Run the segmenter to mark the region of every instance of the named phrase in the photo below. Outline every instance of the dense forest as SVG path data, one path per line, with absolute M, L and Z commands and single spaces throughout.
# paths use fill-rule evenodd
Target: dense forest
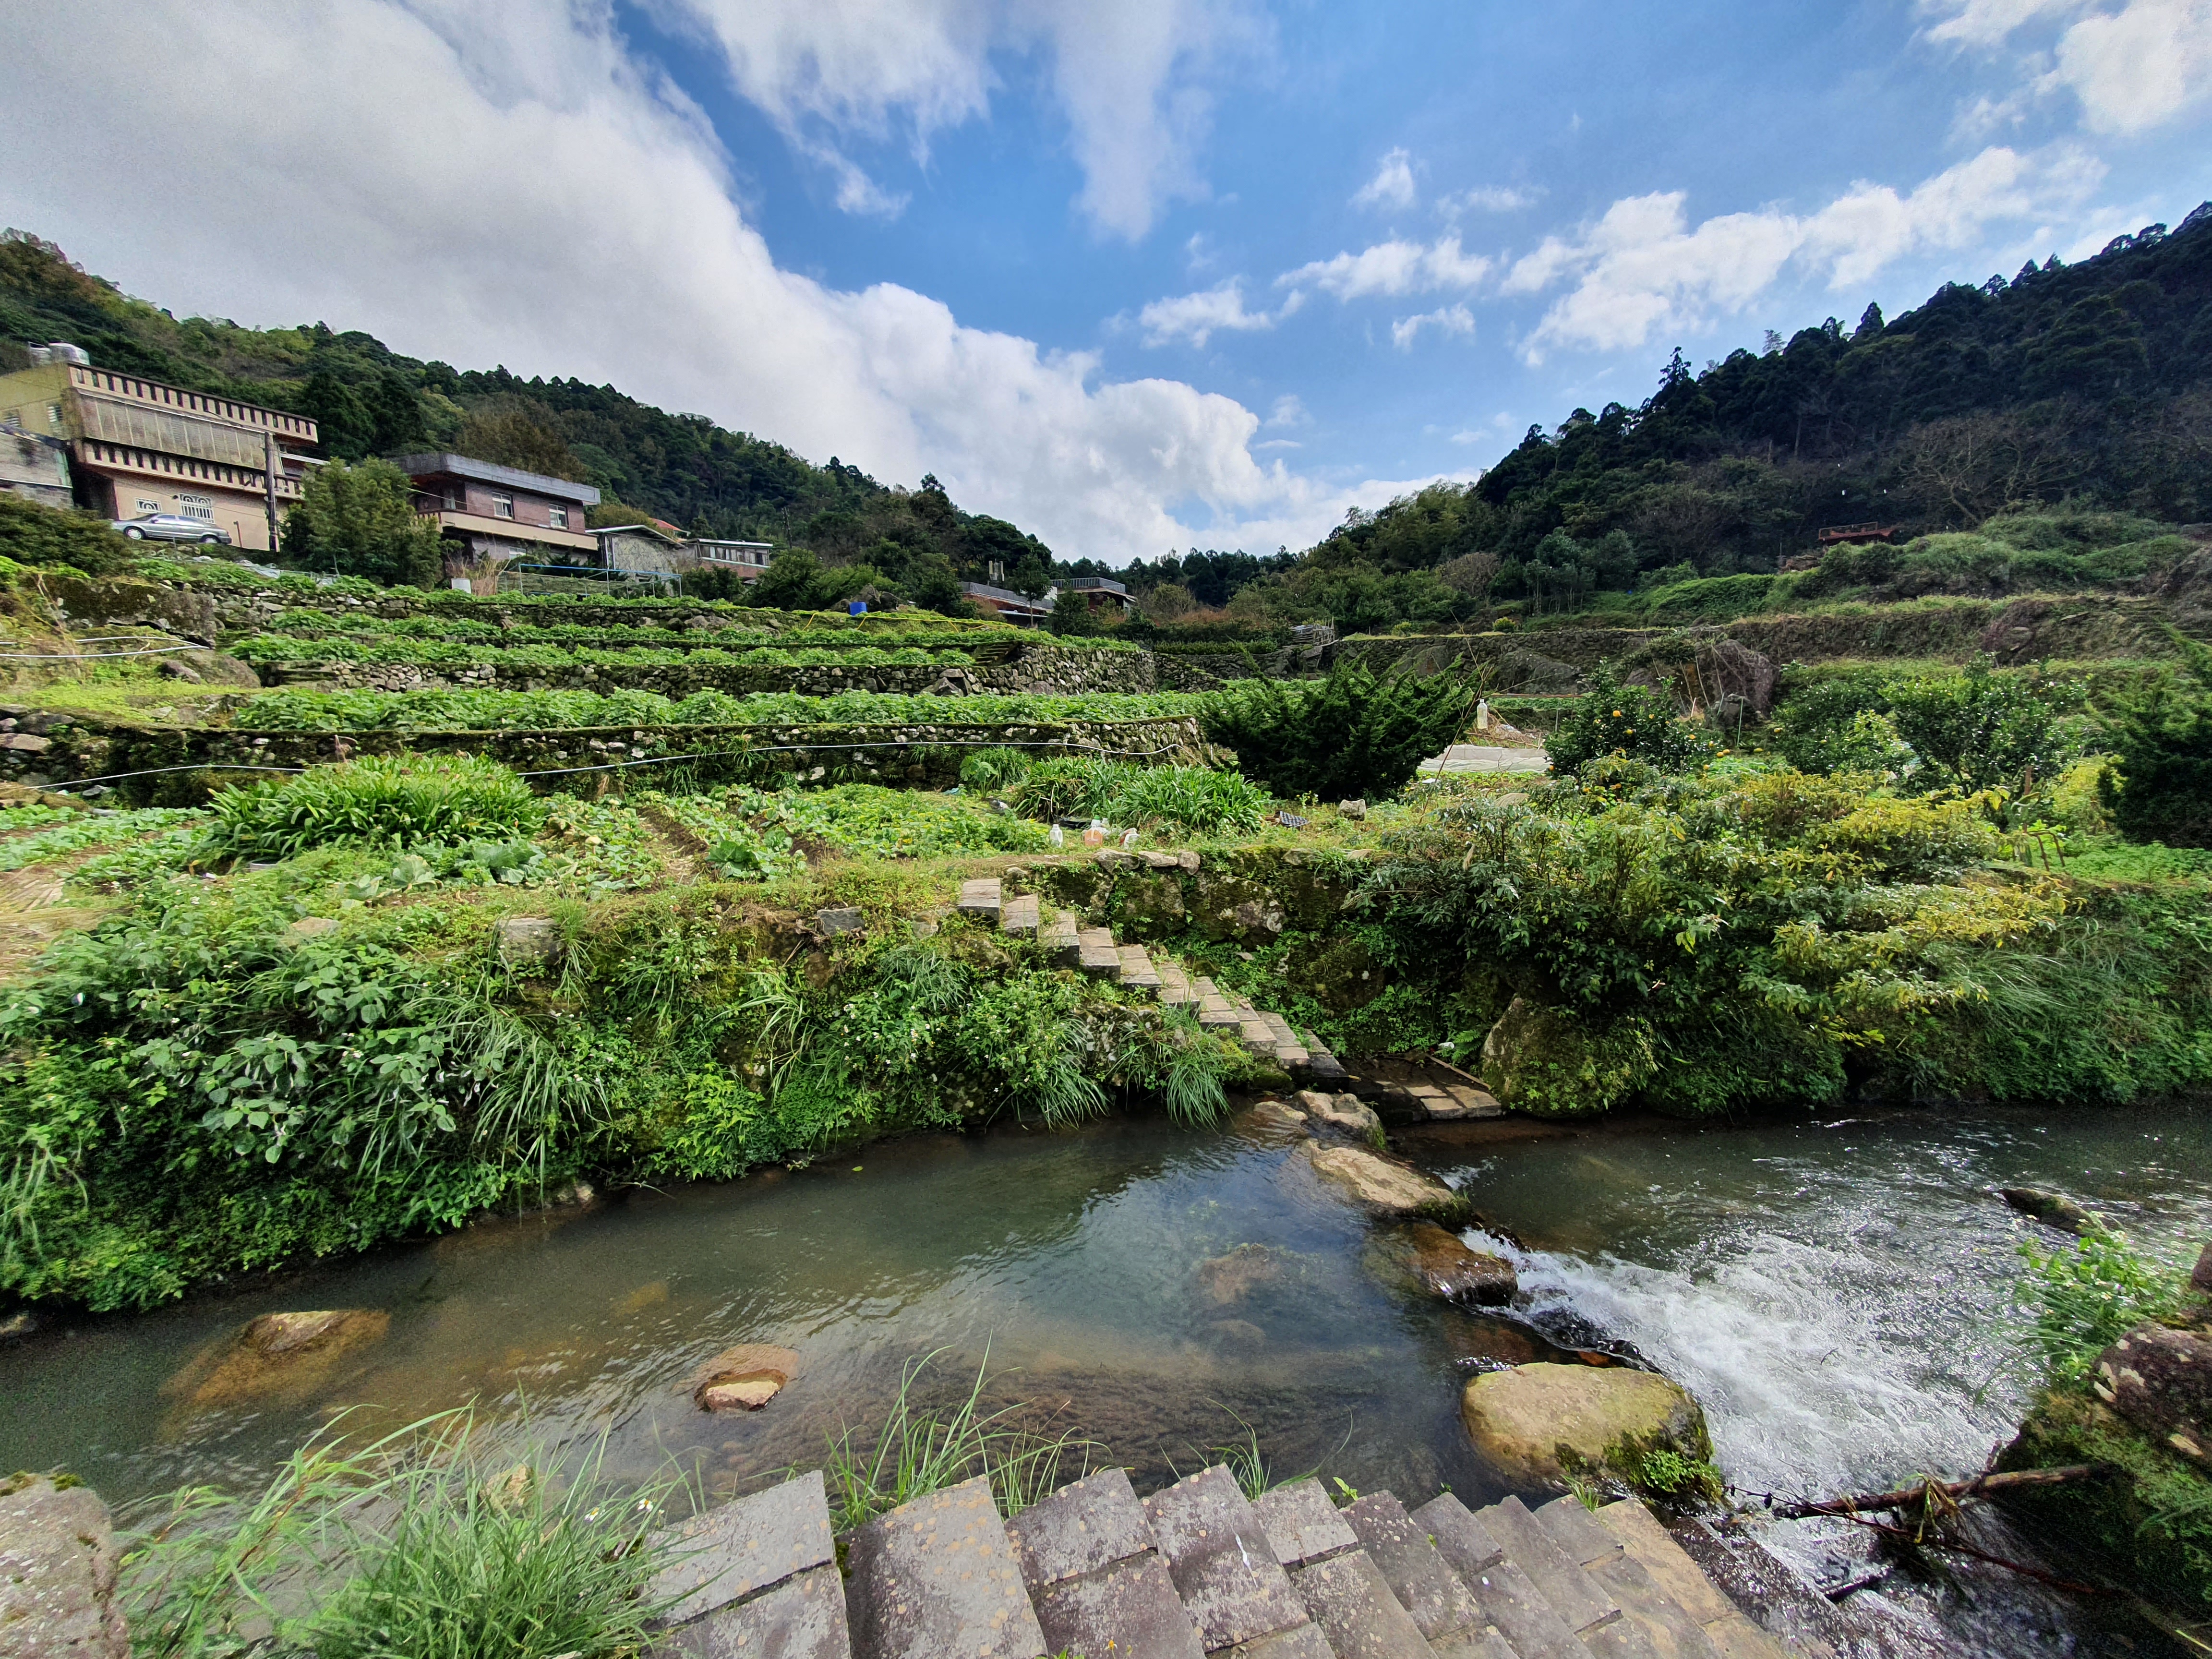
M 772 441 L 723 428 L 704 416 L 665 413 L 605 386 L 517 377 L 502 368 L 480 372 L 402 356 L 363 331 L 335 332 L 325 324 L 257 331 L 222 319 L 176 318 L 72 264 L 59 248 L 23 231 L 0 235 L 0 372 L 20 365 L 20 343 L 70 340 L 103 366 L 304 414 L 318 421 L 325 453 L 348 460 L 434 447 L 595 484 L 607 498 L 594 523 L 657 517 L 702 535 L 758 539 L 816 550 L 829 565 L 861 566 L 906 592 L 957 596 L 958 580 L 987 580 L 994 561 L 1009 585 L 1041 594 L 1056 574 L 1049 549 L 1012 525 L 957 509 L 930 478 L 912 492 L 887 487 L 835 457 L 819 467 Z

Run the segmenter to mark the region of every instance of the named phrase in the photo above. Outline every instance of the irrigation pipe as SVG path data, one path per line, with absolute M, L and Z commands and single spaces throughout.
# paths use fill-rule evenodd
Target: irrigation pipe
M 526 778 L 567 775 L 696 760 L 727 759 L 779 752 L 955 747 L 1079 748 L 1133 761 L 1175 753 L 1181 744 L 1135 752 L 1110 750 L 1103 744 L 1042 741 L 1010 742 L 973 739 L 925 744 L 908 741 L 773 745 L 645 757 L 586 766 L 520 771 L 516 775 Z M 94 786 L 145 776 L 196 771 L 231 770 L 301 774 L 309 768 L 268 763 L 209 763 L 136 770 L 42 787 L 47 793 L 64 793 Z

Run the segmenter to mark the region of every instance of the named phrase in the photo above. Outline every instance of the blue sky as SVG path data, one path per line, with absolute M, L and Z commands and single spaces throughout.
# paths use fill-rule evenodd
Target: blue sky
M 1675 344 L 1699 362 L 1877 301 L 1894 313 L 1951 277 L 1978 281 L 2055 252 L 2069 259 L 2212 196 L 2212 0 L 1901 0 L 1822 8 L 1278 4 L 1219 0 L 301 0 L 279 30 L 245 0 L 85 0 L 9 17 L 16 50 L 0 55 L 0 125 L 34 161 L 0 186 L 0 211 L 141 294 L 243 320 L 359 325 L 415 354 L 604 380 L 908 483 L 934 471 L 963 504 L 1036 528 L 1062 553 L 1120 560 L 1176 546 L 1305 546 L 1353 505 L 1489 464 L 1530 423 L 1645 395 Z M 40 134 L 85 129 L 74 88 L 111 88 L 93 138 L 56 149 Z M 230 95 L 185 113 L 170 88 L 222 85 Z

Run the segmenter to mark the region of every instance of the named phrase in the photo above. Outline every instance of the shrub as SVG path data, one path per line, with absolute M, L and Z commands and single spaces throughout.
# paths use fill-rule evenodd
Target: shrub
M 219 849 L 246 858 L 284 859 L 316 846 L 363 842 L 398 846 L 415 842 L 457 842 L 527 837 L 543 824 L 546 808 L 511 770 L 490 761 L 468 757 L 411 756 L 374 758 L 316 768 L 283 781 L 257 784 L 224 793 L 213 800 L 214 840 Z
M 1674 716 L 1671 696 L 1665 690 L 1622 684 L 1609 662 L 1592 671 L 1589 690 L 1546 743 L 1553 769 L 1563 775 L 1575 774 L 1594 759 L 1616 756 L 1644 763 L 1664 772 L 1680 772 L 1694 769 L 1710 757 L 1713 745 L 1704 735 Z
M 2082 705 L 2083 693 L 2078 684 L 2051 679 L 2039 674 L 1998 675 L 1988 656 L 1978 656 L 1960 674 L 1893 680 L 1887 689 L 1888 712 L 1899 735 L 1919 757 L 1923 785 L 1973 790 L 2004 787 L 2023 793 L 2037 776 L 2052 774 L 2074 757 L 2080 746 L 2059 726 L 2062 715 Z
M 1479 694 L 1474 681 L 1465 673 L 1379 675 L 1361 664 L 1340 662 L 1323 682 L 1310 684 L 1251 678 L 1206 700 L 1200 716 L 1207 738 L 1236 749 L 1242 769 L 1281 798 L 1374 798 L 1393 794 L 1412 780 L 1422 761 L 1438 753 L 1467 730 Z
M 2118 761 L 2118 776 L 2109 769 L 2099 778 L 2099 794 L 2123 833 L 2133 840 L 2154 840 L 2181 847 L 2212 847 L 2212 651 L 2176 635 L 2196 685 L 2192 691 L 2168 674 L 2124 705 L 2109 731 L 2109 742 Z
M 50 507 L 9 491 L 0 490 L 0 556 L 29 566 L 67 565 L 93 575 L 108 574 L 125 568 L 132 556 L 130 544 L 107 521 L 81 512 Z
M 413 482 L 393 465 L 374 458 L 352 465 L 335 459 L 310 476 L 300 502 L 288 514 L 283 539 L 284 559 L 305 568 L 363 578 L 384 584 L 434 587 L 443 573 L 444 546 L 437 530 L 416 516 L 413 507 Z

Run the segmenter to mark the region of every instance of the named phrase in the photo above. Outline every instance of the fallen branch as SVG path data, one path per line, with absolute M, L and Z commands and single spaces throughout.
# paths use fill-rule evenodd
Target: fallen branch
M 2009 1560 L 1957 1540 L 1923 1535 L 1904 1528 L 1869 1520 L 1856 1514 L 1847 1517 L 1857 1524 L 1912 1547 L 1941 1550 L 1958 1553 L 2070 1593 L 2085 1595 L 2103 1595 L 2113 1593 L 2106 1588 L 2067 1579 L 2043 1569 Z M 1865 1585 L 1855 1583 L 1837 1594 L 1844 1594 Z
M 1784 1518 L 1796 1519 L 1819 1516 L 1852 1516 L 1860 1512 L 1902 1510 L 1917 1504 L 1934 1507 L 1952 1507 L 1963 1500 L 2005 1492 L 2112 1478 L 2119 1473 L 2112 1465 L 2099 1463 L 1985 1474 L 1960 1483 L 1924 1480 L 1914 1486 L 1887 1492 L 1778 1506 L 1774 1513 Z

